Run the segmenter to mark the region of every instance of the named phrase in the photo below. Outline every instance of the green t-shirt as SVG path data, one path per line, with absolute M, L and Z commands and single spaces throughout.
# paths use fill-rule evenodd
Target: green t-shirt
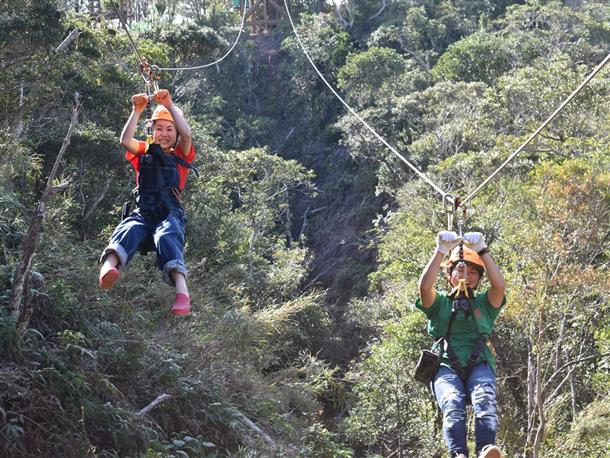
M 452 326 L 449 342 L 459 359 L 462 366 L 465 366 L 478 336 L 475 324 L 471 316 L 466 317 L 464 311 L 460 310 L 457 314 Z M 419 298 L 416 302 L 416 307 L 424 312 L 428 318 L 428 334 L 437 339 L 445 335 L 451 314 L 452 301 L 445 293 L 437 292 L 434 303 L 428 309 L 424 309 Z M 479 329 L 482 334 L 491 335 L 494 323 L 506 301 L 504 297 L 500 307 L 496 308 L 489 303 L 487 291 L 475 295 L 474 302 L 471 307 Z M 487 361 L 495 373 L 495 359 L 489 341 L 479 356 L 479 361 Z M 452 367 L 445 353 L 440 364 Z

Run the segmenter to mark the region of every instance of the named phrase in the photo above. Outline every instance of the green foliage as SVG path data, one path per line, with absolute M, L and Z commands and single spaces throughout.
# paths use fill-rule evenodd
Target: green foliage
M 305 57 L 295 38 L 288 36 L 282 42 L 281 50 L 287 52 L 291 59 L 281 65 L 283 75 L 290 83 L 286 90 L 286 98 L 279 109 L 280 118 L 287 124 L 307 133 L 306 138 L 320 142 L 323 138 L 334 134 L 329 128 L 339 109 L 339 104 L 319 78 Z M 312 15 L 304 14 L 300 16 L 299 35 L 307 52 L 328 81 L 334 82 L 341 66 L 345 63 L 347 56 L 355 49 L 350 37 L 340 26 L 337 20 L 331 15 Z M 302 145 L 303 136 L 290 142 L 295 147 L 307 151 Z
M 428 70 L 431 66 L 431 60 L 438 58 L 439 53 L 443 51 L 449 43 L 455 39 L 455 35 L 459 33 L 455 28 L 458 24 L 457 17 L 447 14 L 440 18 L 430 17 L 429 13 L 424 6 L 415 6 L 407 9 L 404 19 L 396 24 L 383 24 L 370 35 L 369 46 L 382 46 L 396 48 L 414 57 L 418 63 Z
M 496 35 L 484 32 L 476 32 L 451 45 L 448 49 L 439 59 L 433 70 L 434 74 L 440 78 L 455 81 L 462 81 L 471 82 L 478 81 L 488 83 L 492 82 L 511 68 L 510 55 L 504 46 L 504 41 Z
M 308 429 L 304 438 L 303 456 L 314 456 L 322 458 L 350 458 L 354 456 L 354 451 L 339 442 L 338 434 L 331 432 L 322 424 L 318 422 L 314 422 Z
M 347 379 L 354 382 L 352 398 L 353 406 L 348 417 L 343 421 L 342 429 L 350 440 L 366 447 L 368 451 L 382 454 L 391 453 L 402 453 L 411 454 L 424 449 L 434 456 L 438 439 L 435 433 L 435 405 L 426 392 L 427 388 L 415 381 L 411 376 L 411 370 L 415 366 L 420 350 L 430 346 L 429 338 L 424 336 L 424 320 L 419 312 L 404 314 L 399 323 L 388 325 L 385 330 L 383 340 L 371 346 L 365 359 L 355 366 L 347 375 Z
M 20 337 L 16 327 L 16 321 L 12 316 L 8 315 L 4 309 L 0 309 L 0 354 L 9 359 L 10 360 L 14 360 L 21 357 L 20 341 Z
M 396 90 L 391 87 L 400 81 L 397 77 L 405 70 L 405 61 L 395 50 L 385 48 L 372 47 L 366 51 L 349 56 L 346 62 L 337 75 L 338 87 L 349 92 L 351 101 L 356 102 L 356 106 L 361 108 L 373 102 L 374 94 L 378 91 L 391 94 Z
M 97 289 L 97 257 L 117 222 L 117 212 L 135 183 L 117 140 L 130 109 L 129 96 L 144 90 L 132 46 L 116 19 L 91 18 L 87 5 L 77 1 L 11 0 L 0 5 L 0 327 L 0 454 L 14 456 L 318 456 L 440 456 L 444 451 L 435 407 L 427 391 L 409 378 L 420 348 L 429 347 L 423 316 L 412 311 L 417 280 L 432 250 L 435 233 L 445 226 L 445 215 L 430 191 L 343 109 L 309 66 L 286 23 L 267 33 L 247 36 L 219 66 L 195 72 L 162 72 L 159 85 L 170 89 L 193 129 L 200 180 L 189 179 L 186 195 L 189 284 L 194 312 L 185 320 L 172 320 L 167 312 L 174 292 L 160 286 L 154 256 L 134 258 L 111 292 Z M 443 188 L 460 195 L 473 189 L 513 151 L 606 54 L 610 42 L 609 9 L 605 2 L 480 1 L 344 2 L 338 7 L 313 0 L 292 6 L 304 44 L 323 73 L 368 122 Z M 472 201 L 466 227 L 484 232 L 509 283 L 508 302 L 495 330 L 501 422 L 499 437 L 509 457 L 523 452 L 528 426 L 538 427 L 527 401 L 533 368 L 538 369 L 545 423 L 538 456 L 600 456 L 607 454 L 608 252 L 608 72 L 602 72 L 524 152 Z M 128 24 L 140 53 L 159 67 L 204 64 L 222 55 L 236 36 L 240 16 L 224 2 L 167 1 L 138 11 Z M 73 184 L 51 200 L 26 290 L 33 314 L 23 335 L 5 308 L 29 220 L 66 132 L 75 91 L 82 100 L 79 121 L 58 174 Z M 75 27 L 83 32 L 64 52 L 53 51 Z M 169 396 L 143 416 L 138 413 L 163 393 Z M 249 418 L 275 445 L 252 428 Z M 103 1 L 102 15 L 113 10 Z
M 300 240 L 295 240 L 292 231 L 293 218 L 291 202 L 295 195 L 312 193 L 311 174 L 294 161 L 287 161 L 259 149 L 240 152 L 220 153 L 208 157 L 204 173 L 193 189 L 192 201 L 189 205 L 189 217 L 192 224 L 199 228 L 197 236 L 192 236 L 189 249 L 195 257 L 206 260 L 210 276 L 217 285 L 219 295 L 223 284 L 228 287 L 223 272 L 231 271 L 237 283 L 245 282 L 255 301 L 266 301 L 270 298 L 288 298 L 293 296 L 304 274 L 303 265 L 307 252 L 299 247 Z
M 595 456 L 603 456 L 610 453 L 610 447 L 607 441 L 607 432 L 610 425 L 610 406 L 607 397 L 592 403 L 583 410 L 575 420 L 565 442 L 558 444 L 558 453 L 568 453 L 576 457 Z
M 521 5 L 513 5 L 508 8 L 505 17 L 499 18 L 497 24 L 502 30 L 501 34 L 505 41 L 505 47 L 511 50 L 514 62 L 519 66 L 527 65 L 540 58 L 547 59 L 556 53 L 569 55 L 573 62 L 586 62 L 590 65 L 595 64 L 605 52 L 605 44 L 610 38 L 610 30 L 608 23 L 610 8 L 604 2 L 587 2 L 576 8 L 559 1 L 537 2 L 531 1 Z
M 435 232 L 441 222 L 442 213 L 422 212 L 420 208 L 433 208 L 431 199 L 417 194 L 416 190 L 404 189 L 399 198 L 402 211 L 391 213 L 383 220 L 378 222 L 377 229 L 380 239 L 378 260 L 380 265 L 377 270 L 370 276 L 375 291 L 383 291 L 384 297 L 400 311 L 410 310 L 417 294 L 417 281 L 421 273 L 422 267 L 426 263 L 433 248 Z

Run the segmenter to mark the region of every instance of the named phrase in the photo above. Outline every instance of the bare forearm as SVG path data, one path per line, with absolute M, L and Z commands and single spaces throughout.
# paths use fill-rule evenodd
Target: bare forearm
M 503 301 L 506 287 L 504 278 L 498 266 L 488 252 L 480 256 L 485 266 L 485 270 L 491 286 L 488 295 L 491 304 L 495 307 L 499 307 Z
M 182 115 L 176 108 L 173 103 L 168 109 L 172 115 L 176 126 L 176 130 L 181 137 L 191 139 L 192 137 L 192 133 L 190 127 Z
M 120 140 L 122 145 L 128 149 L 131 143 L 134 138 L 138 120 L 141 114 L 141 112 L 134 111 L 133 109 L 122 131 Z
M 419 292 L 423 307 L 426 308 L 430 307 L 434 301 L 436 296 L 436 292 L 434 287 L 437 279 L 444 256 L 444 254 L 436 251 L 424 269 L 419 281 Z

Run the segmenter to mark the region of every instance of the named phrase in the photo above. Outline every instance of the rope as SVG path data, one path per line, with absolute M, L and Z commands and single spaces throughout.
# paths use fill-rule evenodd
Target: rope
M 585 79 L 561 104 L 538 128 L 535 132 L 531 134 L 527 140 L 504 161 L 487 179 L 465 198 L 462 200 L 461 205 L 462 205 L 469 201 L 500 172 L 503 168 L 533 140 L 563 109 L 568 104 L 610 60 L 610 53 L 603 60 Z
M 306 57 L 318 75 L 338 100 L 346 107 L 348 111 L 370 131 L 373 135 L 414 172 L 440 194 L 445 199 L 449 196 L 402 155 L 382 137 L 362 118 L 354 111 L 351 107 L 337 92 L 328 82 L 314 63 L 304 46 L 296 29 L 288 7 L 287 0 L 284 0 L 284 5 L 294 33 L 301 48 Z
M 416 174 L 442 196 L 444 202 L 456 203 L 455 198 L 444 191 L 402 155 L 368 124 L 338 93 L 326 79 L 315 64 L 306 49 L 297 31 L 288 6 L 287 0 L 283 2 L 293 31 L 301 49 L 311 65 L 321 79 L 333 94 L 359 122 L 360 122 L 384 145 Z M 591 80 L 597 75 L 610 60 L 610 53 L 603 60 L 538 128 L 510 156 L 471 193 L 454 207 L 460 206 L 465 208 L 465 204 L 469 201 L 497 175 L 506 167 L 508 163 L 529 145 L 539 134 Z M 223 61 L 233 50 L 239 41 L 242 33 L 246 15 L 246 9 L 244 6 L 239 32 L 232 46 L 222 57 L 213 62 L 199 66 L 185 67 L 161 67 L 153 66 L 154 70 L 161 71 L 197 70 L 215 65 Z M 114 1 L 109 0 L 118 17 L 142 66 L 148 63 L 142 57 Z M 141 77 L 148 86 L 152 83 L 140 72 Z M 448 214 L 448 226 L 453 224 L 453 216 Z
M 111 5 L 115 11 L 122 25 L 135 52 L 140 63 L 140 69 L 148 65 L 145 59 L 141 55 L 128 29 L 128 28 L 121 15 L 118 8 L 115 3 L 114 0 L 110 0 Z M 143 80 L 148 87 L 151 83 L 144 75 L 141 71 L 139 73 Z
M 213 62 L 199 66 L 189 67 L 159 67 L 155 65 L 151 66 L 155 71 L 169 71 L 192 70 L 201 69 L 215 65 L 223 61 L 233 50 L 238 43 L 242 33 L 246 15 L 246 9 L 244 6 L 239 32 L 233 44 L 227 52 L 220 58 Z M 116 13 L 141 64 L 143 66 L 146 61 L 140 54 L 136 45 L 114 1 L 115 0 L 109 0 Z M 140 73 L 145 83 L 149 86 L 150 82 L 147 80 L 142 73 Z
M 154 66 L 155 70 L 162 71 L 167 71 L 196 70 L 205 68 L 213 66 L 218 64 L 224 60 L 233 50 L 239 41 L 243 30 L 245 21 L 246 13 L 246 9 L 244 4 L 242 17 L 239 32 L 233 44 L 227 52 L 221 57 L 215 61 L 210 63 L 199 66 L 187 67 L 180 67 L 182 68 L 174 67 L 160 67 Z

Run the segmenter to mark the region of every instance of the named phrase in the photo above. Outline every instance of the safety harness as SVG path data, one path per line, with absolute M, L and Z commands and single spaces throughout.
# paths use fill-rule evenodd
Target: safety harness
M 471 309 L 472 299 L 474 296 L 473 290 L 465 286 L 465 281 L 463 278 L 458 285 L 449 296 L 452 300 L 452 309 L 446 333 L 441 339 L 446 343 L 441 346 L 440 351 L 446 353 L 451 366 L 455 371 L 463 382 L 466 383 L 471 374 L 474 367 L 478 362 L 489 336 L 480 332 L 475 316 Z M 472 350 L 469 356 L 465 367 L 462 366 L 458 357 L 449 342 L 452 326 L 457 314 L 461 309 L 467 317 L 471 317 L 477 331 L 477 337 Z
M 138 186 L 132 191 L 130 200 L 123 205 L 122 214 L 122 220 L 130 214 L 134 202 L 136 206 L 135 211 L 139 212 L 144 218 L 150 221 L 160 221 L 166 218 L 169 213 L 182 207 L 181 192 L 179 188 L 179 181 L 178 164 L 182 165 L 192 170 L 199 177 L 199 171 L 189 163 L 173 154 L 164 153 L 159 144 L 153 143 L 147 145 L 147 152 L 139 158 L 139 169 Z M 140 245 L 139 250 L 143 255 L 155 249 L 151 234 Z
M 181 207 L 179 184 L 178 164 L 182 165 L 195 171 L 198 177 L 198 171 L 184 160 L 172 154 L 165 154 L 158 144 L 153 143 L 148 146 L 147 153 L 140 157 L 139 172 L 136 203 L 141 214 L 149 220 L 164 219 L 171 210 Z

